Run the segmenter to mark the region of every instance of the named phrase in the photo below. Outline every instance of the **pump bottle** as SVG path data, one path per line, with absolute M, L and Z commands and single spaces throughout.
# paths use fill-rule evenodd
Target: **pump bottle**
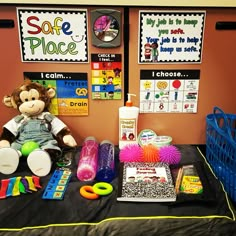
M 129 144 L 134 144 L 138 143 L 137 131 L 139 108 L 134 106 L 131 100 L 131 96 L 135 96 L 137 95 L 133 94 L 128 93 L 128 99 L 126 102 L 125 106 L 119 108 L 119 149 L 121 149 L 125 146 Z

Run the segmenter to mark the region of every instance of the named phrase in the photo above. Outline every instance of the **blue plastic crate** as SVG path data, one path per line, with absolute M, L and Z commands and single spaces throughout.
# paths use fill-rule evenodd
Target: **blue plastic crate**
M 208 114 L 206 118 L 206 157 L 213 170 L 218 178 L 223 184 L 226 191 L 233 202 L 236 202 L 236 115 L 232 114 L 227 114 L 222 111 L 219 107 L 214 107 L 212 114 Z

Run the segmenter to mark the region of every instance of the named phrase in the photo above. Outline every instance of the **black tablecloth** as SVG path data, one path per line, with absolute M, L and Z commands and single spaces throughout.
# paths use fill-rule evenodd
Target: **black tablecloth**
M 42 199 L 43 193 L 50 179 L 52 173 L 45 177 L 41 177 L 40 181 L 42 188 L 35 192 L 25 194 L 0 200 L 0 235 L 42 235 L 44 236 L 51 235 L 55 236 L 60 235 L 70 236 L 77 235 L 81 236 L 86 235 L 94 235 L 99 236 L 106 235 L 110 236 L 115 235 L 121 236 L 144 235 L 191 235 L 209 235 L 236 235 L 236 225 L 232 208 L 229 203 L 227 197 L 219 181 L 215 178 L 198 147 L 193 145 L 177 145 L 182 155 L 181 164 L 201 162 L 202 168 L 205 176 L 210 187 L 210 197 L 202 199 L 186 199 L 178 197 L 176 202 L 172 203 L 144 203 L 118 202 L 116 199 L 117 195 L 118 177 L 119 150 L 116 146 L 116 170 L 117 176 L 112 182 L 114 190 L 110 195 L 101 197 L 96 200 L 88 200 L 82 197 L 79 192 L 80 187 L 86 184 L 92 184 L 97 181 L 86 182 L 82 182 L 77 179 L 76 174 L 78 159 L 81 148 L 79 146 L 71 166 L 72 172 L 72 176 L 63 200 L 48 200 Z M 19 167 L 15 173 L 9 176 L 0 174 L 0 179 L 3 179 L 20 176 L 28 176 L 32 175 L 26 164 L 26 161 L 22 159 Z

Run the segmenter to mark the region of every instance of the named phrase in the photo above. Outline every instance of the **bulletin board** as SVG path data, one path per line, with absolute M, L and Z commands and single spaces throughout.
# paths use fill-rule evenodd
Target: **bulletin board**
M 205 116 L 212 111 L 212 107 L 217 105 L 229 113 L 235 113 L 234 96 L 235 81 L 234 77 L 235 71 L 235 46 L 236 36 L 235 31 L 225 30 L 215 30 L 215 24 L 219 21 L 236 21 L 235 9 L 229 8 L 177 7 L 173 8 L 150 5 L 147 11 L 147 5 L 140 7 L 134 6 L 127 9 L 120 6 L 108 7 L 121 12 L 121 46 L 111 48 L 99 48 L 94 46 L 90 37 L 90 33 L 92 29 L 91 20 L 91 12 L 100 8 L 104 10 L 105 6 L 71 6 L 68 10 L 67 6 L 63 8 L 60 15 L 46 9 L 45 16 L 63 16 L 67 12 L 77 14 L 81 12 L 85 21 L 80 21 L 84 27 L 78 27 L 87 37 L 83 51 L 81 50 L 80 60 L 64 57 L 51 58 L 40 55 L 43 59 L 33 58 L 28 47 L 26 57 L 22 62 L 22 55 L 24 48 L 21 44 L 23 30 L 19 34 L 19 28 L 27 26 L 26 22 L 21 26 L 17 24 L 19 17 L 17 11 L 19 4 L 15 5 L 1 5 L 0 11 L 2 19 L 12 19 L 16 25 L 12 28 L 1 28 L 0 48 L 1 54 L 1 74 L 3 81 L 0 91 L 1 97 L 11 94 L 13 88 L 22 83 L 24 72 L 40 72 L 87 73 L 88 85 L 88 99 L 89 103 L 88 116 L 64 116 L 60 118 L 68 124 L 79 144 L 88 136 L 93 135 L 100 141 L 107 139 L 118 145 L 118 115 L 119 107 L 123 106 L 127 90 L 123 89 L 128 83 L 127 91 L 136 95 L 133 99 L 133 105 L 140 107 L 140 102 L 148 94 L 144 93 L 140 98 L 141 70 L 175 70 L 179 71 L 200 70 L 199 87 L 197 101 L 197 113 L 174 112 L 176 113 L 163 112 L 139 113 L 138 132 L 147 128 L 153 129 L 158 134 L 171 135 L 174 143 L 205 143 Z M 166 19 L 167 23 L 160 26 L 162 30 L 177 30 L 175 35 L 167 34 L 162 36 L 171 40 L 165 43 L 166 47 L 175 48 L 174 38 L 183 36 L 181 29 L 189 36 L 199 38 L 201 44 L 188 43 L 190 45 L 200 50 L 200 54 L 190 53 L 192 62 L 188 61 L 185 57 L 183 63 L 178 53 L 172 57 L 166 51 L 160 62 L 144 61 L 143 53 L 144 38 L 140 38 L 140 28 L 147 34 L 148 25 L 140 25 L 140 16 L 141 12 L 143 19 L 151 16 L 155 21 L 159 14 L 163 14 L 160 20 Z M 122 60 L 121 86 L 122 90 L 121 99 L 107 99 L 103 101 L 99 99 L 92 99 L 91 89 L 92 85 L 91 54 L 121 54 Z M 183 20 L 186 14 L 195 14 L 194 19 L 198 21 L 194 29 L 193 25 L 170 25 L 169 18 Z M 10 109 L 1 104 L 2 113 L 1 120 L 1 125 L 18 113 L 15 109 Z M 37 18 L 41 13 L 43 8 L 52 9 L 52 6 L 39 5 L 37 9 Z M 26 17 L 30 12 L 34 13 L 35 7 L 31 7 L 22 15 Z M 52 10 L 58 10 L 58 2 Z M 187 43 L 182 43 L 182 48 L 186 47 Z M 189 28 L 195 31 L 190 35 Z M 53 26 L 53 20 L 47 19 Z M 156 26 L 152 30 L 158 33 Z M 157 37 L 157 33 L 149 37 Z M 180 14 L 174 17 L 172 13 Z M 26 7 L 21 6 L 21 11 Z M 194 17 L 189 15 L 189 20 Z M 54 59 L 60 59 L 59 63 Z M 151 80 L 159 80 L 157 77 Z M 24 33 L 28 30 L 24 28 Z M 57 44 L 59 39 L 56 39 Z
M 23 83 L 25 72 L 30 73 L 35 73 L 32 79 L 43 83 L 47 86 L 55 86 L 57 90 L 60 89 L 59 97 L 53 100 L 53 105 L 51 108 L 51 112 L 58 115 L 63 122 L 69 127 L 78 144 L 81 145 L 86 137 L 91 136 L 95 136 L 98 141 L 107 140 L 117 144 L 119 135 L 118 132 L 118 110 L 124 103 L 123 98 L 124 81 L 123 67 L 124 59 L 123 55 L 124 45 L 122 39 L 120 45 L 116 47 L 99 48 L 93 45 L 91 35 L 93 28 L 91 17 L 91 12 L 102 7 L 96 7 L 82 6 L 78 7 L 74 6 L 54 6 L 36 5 L 28 7 L 23 5 L 18 4 L 10 6 L 10 5 L 0 7 L 1 19 L 12 19 L 14 23 L 14 28 L 0 28 L 1 36 L 2 34 L 0 48 L 2 53 L 1 62 L 1 73 L 5 81 L 0 88 L 0 94 L 2 98 L 6 95 L 10 95 L 13 89 Z M 92 81 L 91 58 L 91 54 L 102 54 L 119 55 L 119 61 L 122 71 L 120 75 L 120 85 L 116 84 L 115 91 L 122 90 L 119 93 L 119 99 L 108 99 L 104 100 L 92 99 Z M 19 113 L 17 110 L 8 108 L 2 104 L 1 107 L 2 114 L 1 119 L 1 125 Z M 48 48 L 52 54 L 44 54 L 41 44 L 34 48 L 35 55 L 31 53 L 30 40 L 23 41 L 29 37 L 34 37 L 33 44 L 42 42 L 42 37 L 47 44 Z M 59 44 L 63 51 L 70 45 L 73 52 L 79 52 L 75 55 L 71 53 L 63 54 L 57 54 L 53 52 Z M 120 12 L 120 35 L 123 36 L 123 25 L 124 9 L 120 7 L 114 7 L 115 10 Z M 74 86 L 64 86 L 64 90 L 61 89 L 67 79 L 70 82 L 74 82 Z M 60 35 L 56 34 L 56 26 L 61 27 L 58 31 Z M 32 20 L 27 22 L 27 17 L 33 17 Z M 41 26 L 44 25 L 43 31 L 39 33 Z M 28 31 L 33 31 L 37 34 L 29 34 Z M 45 74 L 41 78 L 41 72 Z M 118 78 L 113 81 L 118 82 Z M 70 79 L 65 78 L 72 76 Z M 49 75 L 46 79 L 46 74 Z

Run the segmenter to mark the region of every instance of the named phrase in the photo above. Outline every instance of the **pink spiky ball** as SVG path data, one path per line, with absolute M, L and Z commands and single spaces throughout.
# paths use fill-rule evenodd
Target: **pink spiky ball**
M 160 147 L 159 154 L 160 158 L 160 162 L 163 162 L 169 164 L 178 164 L 180 162 L 181 158 L 181 153 L 177 147 L 173 145 L 170 145 L 166 146 Z
M 143 151 L 141 147 L 137 144 L 129 144 L 121 148 L 121 149 L 119 153 L 119 158 L 120 162 L 141 162 L 143 157 Z

